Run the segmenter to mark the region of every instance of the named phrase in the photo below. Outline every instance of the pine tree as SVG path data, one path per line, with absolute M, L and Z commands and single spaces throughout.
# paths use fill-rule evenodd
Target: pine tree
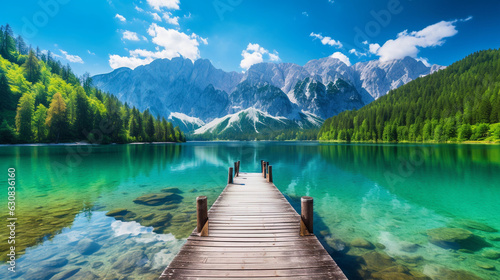
M 14 130 L 9 126 L 6 120 L 3 120 L 2 124 L 0 126 L 0 143 L 5 144 L 11 144 L 15 143 L 16 137 Z
M 19 135 L 19 140 L 23 142 L 30 142 L 32 139 L 32 121 L 34 109 L 34 98 L 28 92 L 20 98 L 16 116 L 16 123 L 17 131 Z
M 92 116 L 90 111 L 90 107 L 88 99 L 84 92 L 83 88 L 79 87 L 78 86 L 76 94 L 76 116 L 74 124 L 76 135 L 78 138 L 86 134 L 84 133 L 91 130 L 93 122 L 92 121 Z
M 67 109 L 66 104 L 61 94 L 58 92 L 53 95 L 47 116 L 46 123 L 49 128 L 49 132 L 53 140 L 58 143 L 61 137 L 62 139 L 66 134 L 69 125 L 67 115 Z
M 33 126 L 35 137 L 37 142 L 43 142 L 47 135 L 46 119 L 47 117 L 47 109 L 43 104 L 39 104 L 34 114 L 33 121 Z
M 23 63 L 23 67 L 25 70 L 25 76 L 28 81 L 34 84 L 35 83 L 39 80 L 40 76 L 40 67 L 38 63 L 38 60 L 33 51 L 34 50 L 30 50 L 28 57 L 28 58 L 24 64 Z
M 14 110 L 15 106 L 13 103 L 12 98 L 12 94 L 8 81 L 6 77 L 3 73 L 0 73 L 0 112 L 4 111 L 13 110 Z

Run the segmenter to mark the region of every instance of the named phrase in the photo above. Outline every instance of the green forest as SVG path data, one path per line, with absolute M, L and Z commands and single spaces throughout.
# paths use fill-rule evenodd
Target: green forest
M 21 36 L 16 37 L 10 27 L 7 25 L 0 27 L 0 143 L 6 144 L 21 143 L 51 143 L 84 141 L 96 144 L 140 142 L 185 142 L 185 137 L 182 131 L 163 118 L 153 116 L 148 110 L 141 112 L 134 107 L 130 108 L 126 103 L 122 104 L 115 96 L 101 91 L 93 86 L 91 76 L 87 73 L 79 78 L 73 73 L 69 65 L 64 66 L 60 61 L 54 59 L 51 53 L 28 47 Z
M 356 111 L 346 111 L 326 120 L 318 135 L 320 141 L 356 141 L 379 142 L 460 142 L 469 141 L 500 142 L 500 50 L 486 50 L 472 54 L 442 70 L 427 76 L 419 78 L 397 89 L 391 91 L 386 95 Z

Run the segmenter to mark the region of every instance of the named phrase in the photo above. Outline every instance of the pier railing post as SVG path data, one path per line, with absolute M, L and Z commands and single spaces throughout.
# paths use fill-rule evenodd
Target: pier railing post
M 273 183 L 271 182 L 273 182 L 272 171 L 272 166 L 268 166 L 268 171 L 267 182 Z
M 197 206 L 197 231 L 200 236 L 208 236 L 208 218 L 207 201 L 207 197 L 205 196 L 200 196 L 196 198 Z
M 240 170 L 240 161 L 237 161 L 237 176 L 239 176 Z
M 229 168 L 228 177 L 228 184 L 233 184 L 233 168 L 231 167 Z
M 263 177 L 266 178 L 267 178 L 267 162 L 264 162 L 264 168 Z
M 301 236 L 308 235 L 312 235 L 313 233 L 313 198 L 308 196 L 303 196 L 301 199 L 301 219 L 300 234 Z
M 238 162 L 234 162 L 234 177 L 237 177 L 238 175 Z
M 265 163 L 265 161 L 261 161 L 261 172 L 263 177 L 264 177 L 264 173 L 265 167 L 264 169 Z

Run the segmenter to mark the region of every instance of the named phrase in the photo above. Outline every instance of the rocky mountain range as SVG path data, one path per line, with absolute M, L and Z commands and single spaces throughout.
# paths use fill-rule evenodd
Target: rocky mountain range
M 409 57 L 384 63 L 378 60 L 363 62 L 348 66 L 338 59 L 329 57 L 310 61 L 303 66 L 291 63 L 264 63 L 254 64 L 246 73 L 228 72 L 215 68 L 208 59 L 200 59 L 193 61 L 180 57 L 171 59 L 158 59 L 147 65 L 135 69 L 121 68 L 107 74 L 98 75 L 93 77 L 94 84 L 101 89 L 115 95 L 122 101 L 141 110 L 149 108 L 152 113 L 168 118 L 185 131 L 197 134 L 210 133 L 220 134 L 225 131 L 236 131 L 240 128 L 250 129 L 257 133 L 265 127 L 271 130 L 293 128 L 308 128 L 320 126 L 322 120 L 333 116 L 345 110 L 358 109 L 394 89 L 416 78 L 432 73 L 444 67 L 436 65 L 428 67 L 421 62 Z

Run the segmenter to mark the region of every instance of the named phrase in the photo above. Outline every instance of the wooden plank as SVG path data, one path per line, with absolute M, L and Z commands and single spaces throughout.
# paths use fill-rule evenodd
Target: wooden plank
M 277 279 L 347 279 L 340 269 L 322 246 L 314 235 L 308 236 L 300 236 L 301 218 L 273 183 L 269 183 L 263 178 L 261 173 L 248 173 L 240 172 L 238 177 L 233 177 L 233 183 L 227 185 L 208 212 L 208 236 L 199 236 L 195 229 L 178 254 L 161 275 L 160 279 Z

